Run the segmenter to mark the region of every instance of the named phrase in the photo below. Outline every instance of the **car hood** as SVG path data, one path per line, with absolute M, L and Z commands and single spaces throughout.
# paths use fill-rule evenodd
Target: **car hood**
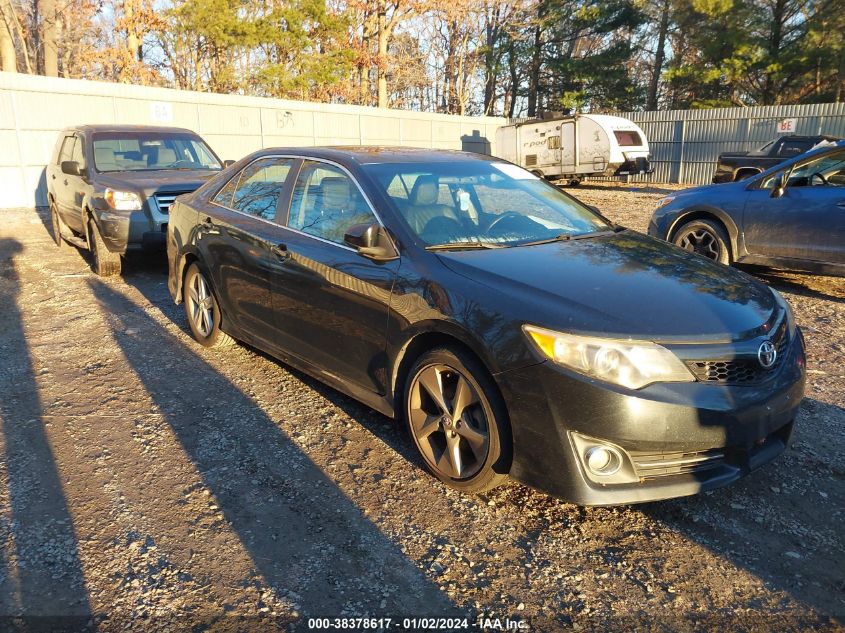
M 201 170 L 161 170 L 159 171 L 129 171 L 101 173 L 97 177 L 97 182 L 105 186 L 117 189 L 122 187 L 137 191 L 142 191 L 147 194 L 162 190 L 169 191 L 192 191 L 198 188 L 209 179 L 217 175 L 221 171 Z
M 617 233 L 533 246 L 437 253 L 442 262 L 454 272 L 488 287 L 505 311 L 526 322 L 563 331 L 657 340 L 740 340 L 749 336 L 770 318 L 777 304 L 773 294 L 766 285 L 735 269 L 720 265 L 655 239 L 628 230 Z

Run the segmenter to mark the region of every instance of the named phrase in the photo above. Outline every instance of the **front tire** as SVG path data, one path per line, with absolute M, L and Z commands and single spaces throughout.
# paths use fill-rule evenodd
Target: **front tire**
M 185 275 L 183 286 L 183 302 L 190 330 L 195 340 L 205 347 L 214 348 L 233 346 L 237 342 L 220 328 L 222 320 L 219 304 L 212 290 L 210 282 L 198 264 L 194 262 L 188 268 Z
M 685 223 L 675 232 L 673 243 L 690 252 L 698 254 L 725 265 L 730 265 L 732 260 L 728 237 L 724 229 L 713 221 L 705 219 L 698 219 Z
M 103 277 L 120 275 L 122 263 L 120 254 L 109 251 L 95 222 L 92 217 L 88 222 L 88 239 L 89 247 L 93 255 L 93 269 L 96 274 Z
M 423 354 L 410 370 L 404 391 L 403 412 L 406 427 L 427 469 L 442 482 L 464 492 L 477 493 L 493 489 L 507 481 L 511 454 L 511 435 L 505 406 L 486 368 L 472 355 L 458 348 L 442 347 Z

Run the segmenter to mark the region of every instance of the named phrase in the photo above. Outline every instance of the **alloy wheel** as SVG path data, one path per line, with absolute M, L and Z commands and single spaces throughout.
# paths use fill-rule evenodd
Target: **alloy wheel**
M 706 229 L 701 228 L 692 230 L 684 234 L 677 242 L 678 245 L 686 250 L 703 256 L 715 261 L 719 261 L 721 247 L 715 235 Z
M 204 337 L 208 337 L 212 333 L 214 325 L 214 306 L 213 299 L 208 285 L 202 274 L 198 273 L 192 276 L 188 290 L 189 314 L 198 333 Z
M 430 466 L 446 477 L 456 479 L 467 479 L 479 472 L 488 456 L 490 441 L 488 421 L 478 392 L 469 379 L 456 369 L 444 364 L 432 364 L 422 368 L 413 379 L 409 393 L 408 412 L 412 434 L 421 453 Z

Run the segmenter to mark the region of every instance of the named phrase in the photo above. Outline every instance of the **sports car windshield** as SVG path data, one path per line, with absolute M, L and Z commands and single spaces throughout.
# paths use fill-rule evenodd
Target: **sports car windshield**
M 593 211 L 531 173 L 509 163 L 480 161 L 369 164 L 364 167 L 394 202 L 401 216 L 415 234 L 430 248 L 456 248 L 516 246 L 567 238 L 611 230 L 611 226 Z
M 98 172 L 173 170 L 222 170 L 220 162 L 208 146 L 198 137 L 183 133 L 141 132 L 106 132 L 93 134 L 93 143 L 95 164 Z

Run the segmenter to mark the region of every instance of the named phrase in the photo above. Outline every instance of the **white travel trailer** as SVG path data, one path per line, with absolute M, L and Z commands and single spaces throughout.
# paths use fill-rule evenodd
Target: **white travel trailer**
M 496 152 L 499 157 L 519 165 L 543 177 L 553 180 L 568 180 L 574 184 L 589 176 L 623 176 L 643 174 L 654 170 L 650 167 L 648 142 L 642 129 L 630 120 L 617 116 L 586 114 L 578 114 L 554 119 L 535 119 L 498 128 L 496 132 Z

